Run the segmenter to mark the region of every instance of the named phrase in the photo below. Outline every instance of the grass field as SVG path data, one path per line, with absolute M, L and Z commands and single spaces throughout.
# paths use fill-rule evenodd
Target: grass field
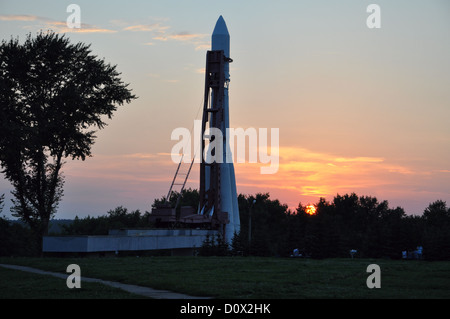
M 0 267 L 0 299 L 90 299 L 121 299 L 142 298 L 139 296 L 128 293 L 122 290 L 97 283 L 83 283 L 81 289 L 68 289 L 63 279 L 59 279 L 51 276 L 37 274 L 25 272 L 18 270 L 7 269 Z
M 428 298 L 450 298 L 450 262 L 405 261 L 356 259 L 328 259 L 322 260 L 304 259 L 240 257 L 128 257 L 119 258 L 0 258 L 0 263 L 22 265 L 50 271 L 64 273 L 68 264 L 79 264 L 82 276 L 169 290 L 195 296 L 207 296 L 218 298 L 296 299 L 301 298 Z M 65 280 L 51 277 L 0 268 L 0 298 L 139 298 L 119 290 L 92 283 L 82 283 L 82 289 L 67 289 Z M 381 289 L 367 289 L 366 280 L 369 275 L 366 271 L 369 264 L 378 264 L 381 269 Z

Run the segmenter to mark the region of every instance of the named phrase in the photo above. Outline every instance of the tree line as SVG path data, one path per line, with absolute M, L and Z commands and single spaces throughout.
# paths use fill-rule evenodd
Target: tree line
M 316 209 L 315 214 L 310 215 L 306 206 L 300 203 L 294 212 L 276 199 L 271 199 L 269 193 L 259 193 L 255 195 L 238 195 L 241 224 L 240 232 L 233 238 L 232 245 L 228 247 L 222 238 L 208 237 L 200 249 L 200 255 L 280 256 L 285 257 L 291 255 L 294 249 L 298 249 L 302 256 L 314 258 L 329 258 L 350 257 L 350 250 L 357 250 L 356 257 L 365 258 L 386 258 L 397 259 L 402 258 L 402 251 L 413 251 L 419 246 L 423 246 L 423 258 L 427 260 L 450 260 L 450 209 L 443 200 L 438 200 L 432 203 L 426 208 L 421 216 L 409 215 L 400 207 L 390 208 L 387 201 L 380 201 L 375 197 L 352 194 L 336 195 L 330 202 L 322 198 L 314 205 Z M 89 216 L 82 218 L 77 217 L 70 223 L 62 225 L 61 235 L 107 235 L 110 229 L 131 228 L 150 228 L 155 227 L 149 221 L 150 212 L 130 211 L 121 206 L 109 211 L 105 215 L 94 217 Z M 0 218 L 0 255 L 38 255 L 40 246 L 29 227 Z M 180 206 L 198 207 L 198 190 L 184 190 Z M 175 205 L 178 194 L 174 192 L 170 200 L 171 204 Z M 156 199 L 152 205 L 160 204 L 165 199 Z
M 276 199 L 271 199 L 269 193 L 259 193 L 255 195 L 239 194 L 238 199 L 241 227 L 239 233 L 234 236 L 230 247 L 225 246 L 222 238 L 207 238 L 199 253 L 203 255 L 225 255 L 290 256 L 295 248 L 304 256 L 315 258 L 327 258 L 350 257 L 350 251 L 355 249 L 357 258 L 382 258 L 401 259 L 403 251 L 410 252 L 416 250 L 418 246 L 423 246 L 423 258 L 429 260 L 450 260 L 450 210 L 445 201 L 437 200 L 426 207 L 422 215 L 407 215 L 402 207 L 390 208 L 388 201 L 380 201 L 374 196 L 359 196 L 355 193 L 342 195 L 337 194 L 330 202 L 322 198 L 314 204 L 315 212 L 312 216 L 307 206 L 300 203 L 294 212 Z M 189 189 L 183 193 L 182 205 L 190 205 L 196 208 L 198 204 L 198 191 Z M 171 199 L 172 206 L 176 201 L 177 193 Z M 165 199 L 155 200 L 155 205 L 160 203 Z
M 360 196 L 353 194 L 337 195 L 330 202 L 322 198 L 315 204 L 316 212 L 312 215 L 308 214 L 306 206 L 300 203 L 294 212 L 290 211 L 286 205 L 280 204 L 278 200 L 271 200 L 268 194 L 258 194 L 254 196 L 239 195 L 239 203 L 241 218 L 240 242 L 245 253 L 254 255 L 269 256 L 277 255 L 286 256 L 292 254 L 293 249 L 297 249 L 305 256 L 320 258 L 350 257 L 350 250 L 356 250 L 359 257 L 368 258 L 388 258 L 397 259 L 402 258 L 402 252 L 415 250 L 419 246 L 423 246 L 423 258 L 430 260 L 450 260 L 450 209 L 443 200 L 438 200 L 432 203 L 426 208 L 421 216 L 407 215 L 401 207 L 390 208 L 387 201 L 379 201 L 376 197 Z M 251 215 L 251 239 L 248 235 L 250 208 L 255 199 Z

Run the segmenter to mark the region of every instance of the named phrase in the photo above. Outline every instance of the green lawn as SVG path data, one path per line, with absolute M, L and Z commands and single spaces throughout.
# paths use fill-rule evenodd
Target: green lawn
M 65 280 L 46 275 L 35 274 L 18 270 L 13 270 L 0 267 L 0 299 L 119 299 L 144 298 L 137 295 L 126 292 L 122 290 L 97 283 L 82 283 L 81 289 L 68 289 Z
M 90 277 L 169 290 L 192 295 L 220 298 L 257 298 L 280 299 L 309 298 L 450 298 L 450 262 L 403 261 L 356 259 L 328 259 L 322 260 L 304 259 L 240 257 L 110 257 L 100 258 L 0 258 L 0 263 L 7 263 L 28 266 L 45 270 L 65 273 L 67 265 L 75 263 L 80 266 L 82 276 Z M 50 286 L 35 284 L 34 280 L 48 280 L 44 278 L 36 279 L 38 275 L 0 269 L 2 298 L 8 297 L 10 291 L 13 298 L 21 295 L 12 287 L 19 283 L 28 286 L 30 291 L 28 297 L 32 297 L 33 293 L 40 294 L 46 298 L 52 298 L 56 293 L 58 298 L 77 298 L 66 286 L 64 280 L 55 278 L 47 279 L 53 282 Z M 374 263 L 381 267 L 381 289 L 369 289 L 366 285 L 366 279 L 370 274 L 366 272 L 367 266 Z M 103 294 L 103 287 L 88 286 L 93 299 L 97 294 Z M 124 297 L 108 288 L 109 292 L 101 298 Z M 88 288 L 87 282 L 81 286 Z

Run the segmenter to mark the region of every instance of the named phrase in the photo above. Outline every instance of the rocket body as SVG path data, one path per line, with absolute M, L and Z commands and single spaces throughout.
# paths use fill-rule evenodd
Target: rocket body
M 226 137 L 226 133 L 229 126 L 229 83 L 230 79 L 229 68 L 229 60 L 224 65 L 225 83 L 223 105 L 223 120 L 219 128 L 224 136 L 223 155 L 223 160 L 220 166 L 220 173 L 221 177 L 220 184 L 221 206 L 221 210 L 228 213 L 229 222 L 226 226 L 225 233 L 225 240 L 230 244 L 235 233 L 240 232 L 240 222 L 235 175 L 233 162 L 228 163 L 227 160 L 233 158 L 229 143 Z M 230 36 L 225 21 L 221 15 L 217 22 L 212 35 L 212 50 L 216 51 L 223 50 L 226 58 L 230 58 Z M 209 180 L 209 176 L 206 176 L 206 180 Z

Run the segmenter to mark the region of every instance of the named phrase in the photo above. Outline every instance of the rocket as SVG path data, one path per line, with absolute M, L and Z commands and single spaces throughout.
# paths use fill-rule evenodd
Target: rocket
M 225 227 L 224 235 L 226 242 L 230 244 L 235 233 L 239 233 L 240 229 L 240 222 L 234 165 L 229 159 L 233 159 L 230 147 L 226 134 L 230 122 L 229 113 L 229 85 L 230 79 L 229 68 L 229 64 L 232 60 L 230 58 L 230 35 L 224 19 L 220 16 L 215 26 L 212 36 L 212 51 L 223 51 L 224 61 L 223 66 L 224 83 L 223 90 L 215 90 L 224 96 L 211 98 L 211 109 L 220 108 L 222 113 L 220 120 L 215 125 L 223 134 L 223 161 L 217 164 L 219 172 L 214 173 L 218 178 L 217 184 L 219 198 L 215 205 L 219 207 L 212 207 L 212 211 L 218 208 L 222 212 L 228 213 L 228 223 Z M 211 166 L 204 166 L 204 175 L 201 175 L 201 179 L 204 178 L 205 191 L 207 194 L 212 182 L 215 177 L 211 178 L 212 170 Z M 213 123 L 212 116 L 212 112 L 209 116 L 209 124 Z M 216 100 L 221 100 L 220 105 L 213 105 Z M 202 212 L 207 214 L 210 212 Z
M 240 230 L 240 222 L 235 175 L 234 166 L 233 162 L 227 163 L 226 158 L 234 158 L 231 156 L 227 157 L 227 154 L 231 152 L 228 140 L 225 137 L 224 142 L 223 153 L 224 159 L 221 165 L 221 183 L 222 211 L 228 211 L 230 223 L 226 229 L 225 239 L 231 243 L 234 233 L 238 233 Z M 212 50 L 223 50 L 225 57 L 230 58 L 230 37 L 226 24 L 222 16 L 220 16 L 215 26 L 212 36 Z M 227 84 L 224 90 L 224 120 L 222 132 L 226 132 L 229 127 L 229 86 Z M 230 59 L 224 64 L 225 81 L 229 83 L 230 79 L 229 68 L 229 63 Z

